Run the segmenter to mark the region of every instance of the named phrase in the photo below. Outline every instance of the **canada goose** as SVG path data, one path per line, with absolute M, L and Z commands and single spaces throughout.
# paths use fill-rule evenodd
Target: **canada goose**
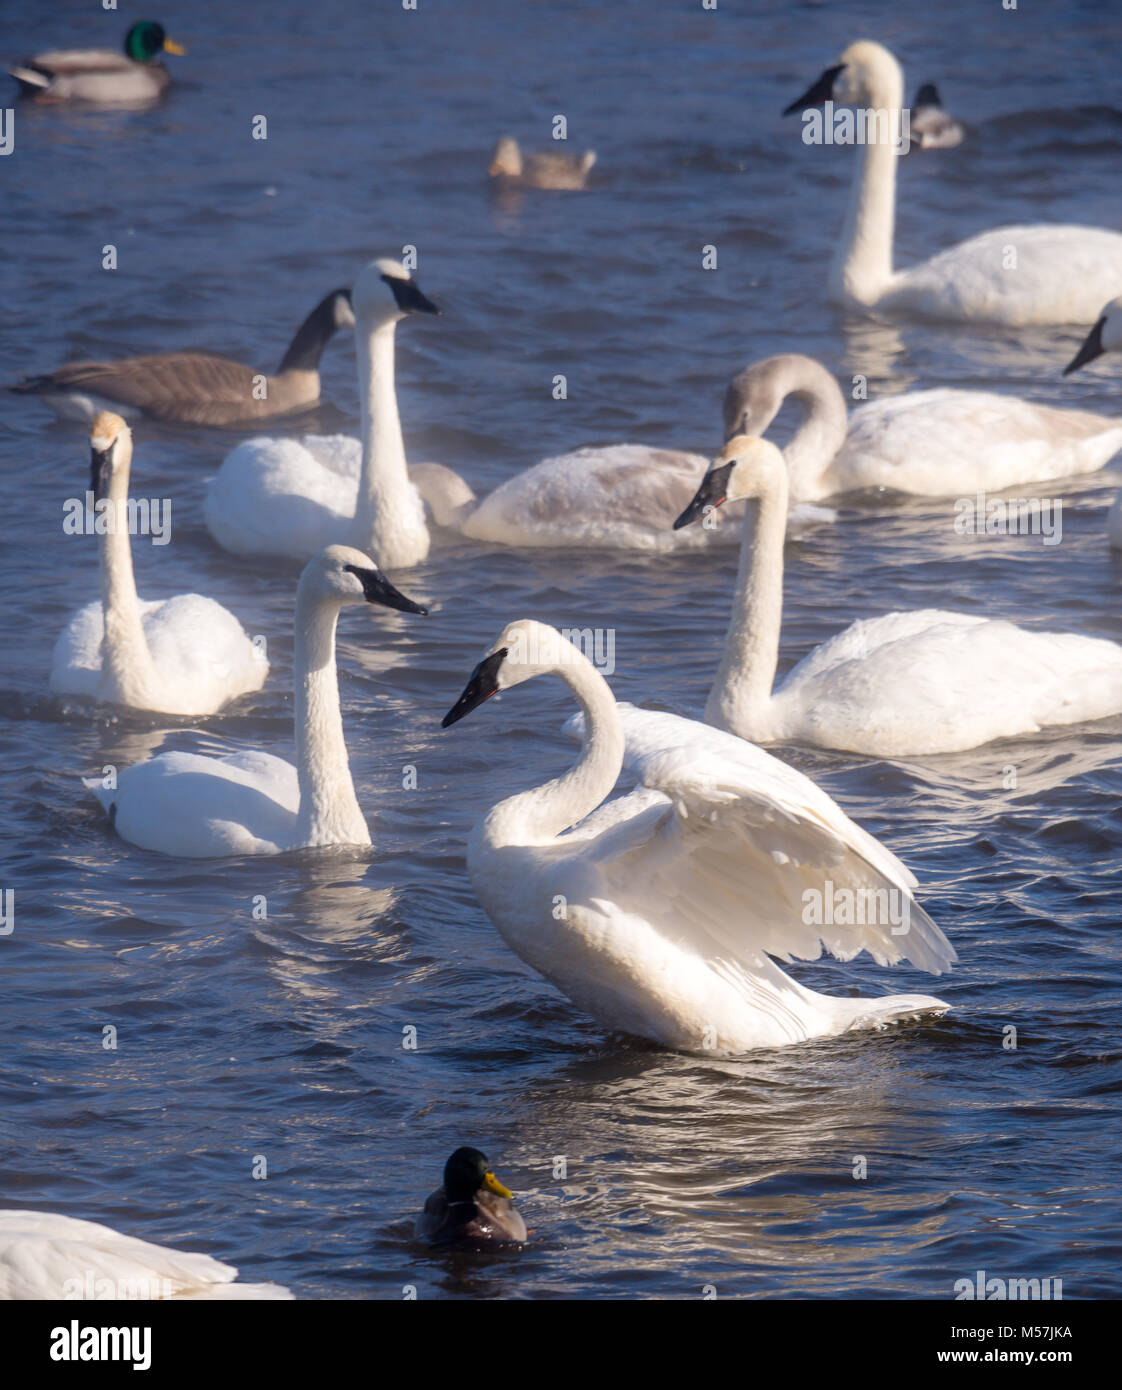
M 514 188 L 533 188 L 555 190 L 582 190 L 586 188 L 588 174 L 596 161 L 596 153 L 590 150 L 581 155 L 558 152 L 542 152 L 523 154 L 513 137 L 503 136 L 497 143 L 489 170 L 491 176 L 500 180 L 502 186 Z
M 170 76 L 158 57 L 163 52 L 182 56 L 187 50 L 166 35 L 162 25 L 149 21 L 132 24 L 125 38 L 122 53 L 95 49 L 52 50 L 21 62 L 9 71 L 20 85 L 21 94 L 42 102 L 79 101 L 110 104 L 143 104 L 158 98 L 170 85 Z
M 174 423 L 225 426 L 253 423 L 307 409 L 318 402 L 320 394 L 319 362 L 324 348 L 337 329 L 354 325 L 348 289 L 337 289 L 323 299 L 308 316 L 297 331 L 275 375 L 269 376 L 228 358 L 206 353 L 178 352 L 131 357 L 115 362 L 86 361 L 69 364 L 51 373 L 31 377 L 11 387 L 14 392 L 40 395 L 62 418 L 86 421 L 108 408 L 126 416 L 139 414 Z

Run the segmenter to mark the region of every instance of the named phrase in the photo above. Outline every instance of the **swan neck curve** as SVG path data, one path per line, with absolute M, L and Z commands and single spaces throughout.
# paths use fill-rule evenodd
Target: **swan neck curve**
M 606 681 L 581 653 L 572 659 L 549 669 L 569 686 L 584 713 L 582 755 L 565 774 L 495 805 L 482 824 L 483 833 L 490 846 L 548 844 L 597 809 L 614 788 L 622 768 L 624 744 L 622 725 L 614 697 Z
M 102 668 L 107 698 L 139 708 L 154 708 L 158 702 L 159 680 L 143 628 L 142 610 L 134 578 L 129 530 L 129 497 L 131 442 L 122 438 L 117 443 L 118 454 L 105 499 L 98 505 L 108 517 L 106 528 L 99 537 L 99 559 L 101 572 L 103 617 Z
M 845 442 L 848 426 L 848 415 L 846 401 L 833 376 L 813 359 L 794 357 L 787 362 L 781 387 L 784 395 L 788 395 L 805 411 L 802 422 L 783 452 L 787 463 L 790 498 L 796 502 L 817 500 L 833 491 L 826 476 L 833 461 Z

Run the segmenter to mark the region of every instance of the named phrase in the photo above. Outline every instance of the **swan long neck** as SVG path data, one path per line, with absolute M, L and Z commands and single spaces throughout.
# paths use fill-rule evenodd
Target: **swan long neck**
M 294 712 L 296 755 L 300 797 L 296 840 L 300 847 L 328 844 L 370 844 L 370 835 L 354 790 L 342 724 L 335 653 L 335 639 L 339 605 L 331 600 L 318 599 L 301 585 L 297 594 L 294 661 Z
M 100 508 L 108 514 L 107 529 L 99 536 L 99 553 L 102 587 L 104 630 L 102 649 L 102 669 L 109 686 L 108 697 L 136 707 L 143 707 L 155 701 L 161 682 L 144 633 L 141 605 L 135 582 L 128 525 L 128 504 L 131 456 L 131 442 L 123 438 L 118 440 L 116 461 L 105 498 Z
M 876 113 L 876 136 L 860 146 L 860 167 L 852 187 L 844 230 L 835 254 L 830 280 L 832 296 L 836 299 L 865 306 L 872 305 L 886 292 L 893 278 L 893 256 L 897 151 L 895 139 L 901 129 L 903 82 L 899 67 L 893 62 L 878 69 L 869 85 L 869 109 Z
M 825 477 L 833 460 L 844 444 L 848 428 L 848 413 L 845 399 L 834 378 L 820 363 L 808 358 L 793 355 L 785 362 L 780 384 L 782 395 L 791 397 L 806 412 L 800 426 L 783 451 L 787 463 L 790 495 L 794 501 L 814 500 L 828 494 L 830 490 Z
M 377 322 L 372 330 L 355 329 L 362 408 L 362 462 L 356 509 L 353 545 L 370 553 L 384 569 L 416 563 L 427 554 L 428 540 L 421 501 L 408 475 L 403 437 L 396 398 L 394 365 L 396 319 Z
M 493 846 L 508 844 L 546 844 L 585 818 L 605 800 L 618 780 L 622 766 L 624 743 L 622 725 L 611 688 L 587 659 L 580 654 L 571 661 L 548 668 L 571 688 L 584 714 L 583 748 L 579 759 L 566 773 L 540 786 L 506 799 L 491 810 L 483 824 L 483 832 Z
M 743 737 L 762 737 L 758 730 L 769 704 L 777 666 L 782 612 L 783 558 L 788 502 L 788 488 L 785 472 L 779 470 L 770 484 L 746 509 L 738 569 L 736 593 L 720 666 L 706 703 L 705 722 Z

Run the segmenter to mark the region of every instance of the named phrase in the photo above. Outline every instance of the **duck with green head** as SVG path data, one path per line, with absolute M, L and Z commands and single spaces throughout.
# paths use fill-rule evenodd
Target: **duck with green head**
M 521 1243 L 527 1239 L 526 1226 L 512 1199 L 513 1195 L 494 1175 L 485 1156 L 473 1147 L 460 1147 L 448 1159 L 444 1168 L 442 1186 L 429 1196 L 415 1224 L 415 1236 L 431 1245 Z
M 20 85 L 21 94 L 42 102 L 84 102 L 113 105 L 144 105 L 160 97 L 170 84 L 170 77 L 159 57 L 164 53 L 183 55 L 187 50 L 167 35 L 160 24 L 150 21 L 139 21 L 131 26 L 126 35 L 122 52 L 94 49 L 51 50 L 17 64 L 10 72 Z

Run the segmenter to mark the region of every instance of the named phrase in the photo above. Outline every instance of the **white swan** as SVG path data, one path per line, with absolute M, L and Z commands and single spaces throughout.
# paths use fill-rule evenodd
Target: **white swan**
M 898 133 L 903 91 L 902 72 L 893 55 L 876 42 L 854 42 L 803 96 L 789 106 L 784 114 L 831 100 L 837 87 L 842 102 L 879 112 L 892 129 L 879 128 L 861 150 L 846 223 L 828 281 L 831 298 L 849 308 L 897 308 L 943 319 L 1023 326 L 1089 321 L 1104 300 L 1122 289 L 1122 234 L 1101 229 L 1068 225 L 1011 226 L 983 233 L 905 271 L 892 269 L 897 152 L 892 137 Z
M 1007 622 L 933 609 L 896 613 L 856 622 L 806 656 L 773 692 L 781 624 L 787 473 L 783 455 L 768 441 L 739 435 L 724 446 L 690 506 L 676 524 L 684 526 L 731 497 L 752 500 L 744 525 L 736 597 L 719 670 L 705 707 L 705 722 L 756 742 L 796 740 L 862 753 L 895 756 L 961 751 L 1000 737 L 1036 733 L 1043 727 L 1098 719 L 1122 711 L 1122 646 L 1077 635 L 1025 631 Z
M 107 411 L 96 417 L 91 428 L 91 490 L 95 499 L 94 524 L 102 527 L 99 538 L 102 597 L 79 609 L 55 642 L 50 679 L 51 689 L 62 694 L 82 695 L 142 710 L 183 715 L 203 715 L 215 712 L 230 700 L 263 687 L 269 664 L 246 635 L 239 622 L 215 600 L 192 593 L 158 601 L 141 601 L 135 586 L 128 529 L 132 434 L 122 418 Z
M 474 891 L 509 947 L 603 1025 L 687 1052 L 733 1054 L 881 1025 L 904 1016 L 947 1010 L 948 1004 L 926 995 L 831 999 L 805 988 L 781 971 L 771 957 L 816 959 L 824 948 L 845 960 L 866 949 L 882 965 L 905 960 L 939 974 L 956 959 L 951 946 L 913 897 L 914 877 L 804 775 L 748 744 L 680 717 L 617 705 L 606 682 L 586 658 L 546 624 L 525 620 L 509 625 L 474 671 L 443 723 L 447 728 L 492 695 L 540 674 L 557 674 L 583 708 L 583 752 L 575 766 L 558 778 L 498 803 L 470 833 L 467 862 Z M 838 922 L 845 913 L 825 912 L 832 924 L 814 925 L 816 903 L 858 899 L 886 906 Z M 636 790 L 604 805 L 625 760 L 641 781 Z M 893 933 L 888 903 L 907 927 Z
M 429 538 L 422 501 L 408 475 L 394 384 L 394 342 L 397 321 L 414 312 L 437 314 L 441 311 L 423 295 L 401 263 L 382 258 L 363 268 L 352 291 L 362 413 L 361 471 L 350 473 L 330 438 L 324 451 L 314 437 L 305 440 L 259 437 L 243 442 L 227 456 L 206 494 L 205 521 L 215 541 L 232 553 L 285 556 L 305 561 L 331 543 L 349 544 L 373 554 L 385 569 L 405 568 L 422 562 L 428 554 Z
M 186 1252 L 120 1234 L 107 1226 L 57 1213 L 0 1209 L 0 1301 L 55 1300 L 137 1300 L 158 1299 L 229 1300 L 288 1300 L 294 1297 L 288 1289 L 273 1283 L 237 1283 L 238 1270 L 202 1253 Z
M 345 605 L 369 602 L 405 612 L 427 612 L 393 588 L 366 554 L 344 546 L 330 546 L 304 568 L 297 590 L 294 661 L 296 766 L 273 755 L 254 751 L 217 758 L 179 752 L 163 753 L 126 769 L 112 785 L 100 778 L 83 779 L 108 812 L 119 836 L 144 849 L 187 858 L 278 853 L 285 850 L 336 845 L 370 845 L 370 835 L 353 787 L 341 718 L 335 657 L 335 634 L 339 611 Z
M 730 384 L 724 403 L 725 439 L 740 433 L 763 435 L 789 396 L 806 411 L 799 429 L 784 449 L 792 499 L 804 503 L 864 488 L 887 488 L 914 495 L 941 496 L 973 495 L 980 489 L 999 490 L 1018 484 L 1097 471 L 1122 447 L 1122 420 L 1070 409 L 1057 409 L 1000 393 L 942 388 L 910 392 L 859 405 L 847 419 L 845 399 L 833 376 L 815 360 L 795 353 L 762 359 L 741 371 Z
M 1068 375 L 1107 352 L 1122 349 L 1122 296 L 1118 296 L 1105 306 L 1072 361 L 1064 368 L 1063 375 Z M 1115 499 L 1108 512 L 1107 521 L 1108 536 L 1111 549 L 1122 549 L 1122 492 Z

